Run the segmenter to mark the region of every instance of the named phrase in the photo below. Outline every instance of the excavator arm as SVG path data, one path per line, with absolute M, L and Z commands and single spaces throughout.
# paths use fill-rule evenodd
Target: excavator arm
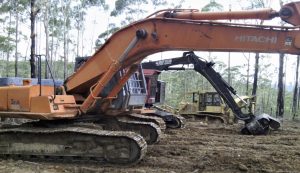
M 237 93 L 234 88 L 227 83 L 221 76 L 221 75 L 212 68 L 214 64 L 213 62 L 208 62 L 204 60 L 203 60 L 192 52 L 185 52 L 182 57 L 175 58 L 162 60 L 159 61 L 149 62 L 142 63 L 143 70 L 144 69 L 150 69 L 162 71 L 165 70 L 179 70 L 183 69 L 182 67 L 176 68 L 178 67 L 172 67 L 170 66 L 179 65 L 188 65 L 193 64 L 194 66 L 194 70 L 201 74 L 202 75 L 207 79 L 220 95 L 226 103 L 232 110 L 234 112 L 238 119 L 242 120 L 247 121 L 251 119 L 253 115 L 245 115 L 235 101 L 231 94 L 237 95 Z
M 257 118 L 250 112 L 247 114 L 243 113 L 241 109 L 238 105 L 234 99 L 231 94 L 238 96 L 236 90 L 225 81 L 220 74 L 213 69 L 214 62 L 208 62 L 195 55 L 194 52 L 185 52 L 182 57 L 160 60 L 161 61 L 146 62 L 142 63 L 143 69 L 149 69 L 162 71 L 171 70 L 184 70 L 184 67 L 171 67 L 177 65 L 187 65 L 194 64 L 194 70 L 196 71 L 206 78 L 219 94 L 230 108 L 233 112 L 237 119 L 242 120 L 246 122 L 246 124 L 251 122 L 254 118 L 257 121 L 266 121 L 270 122 L 270 128 L 278 129 L 280 126 L 280 122 L 274 118 L 268 115 L 264 114 Z M 266 126 L 258 126 L 259 128 L 255 127 L 253 130 L 253 126 L 247 126 L 241 131 L 244 133 L 249 133 L 249 130 L 251 133 L 260 134 L 265 133 L 266 129 L 269 127 L 266 123 Z M 265 125 L 262 122 L 261 124 Z

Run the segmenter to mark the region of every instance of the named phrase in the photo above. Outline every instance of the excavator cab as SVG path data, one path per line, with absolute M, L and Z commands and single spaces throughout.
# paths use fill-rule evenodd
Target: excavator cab
M 202 93 L 193 93 L 193 95 L 196 94 L 200 95 L 199 96 L 199 111 L 207 110 L 206 109 L 206 107 L 211 106 L 221 106 L 221 103 L 223 103 L 221 100 L 221 99 L 218 93 L 214 92 L 206 92 Z
M 122 108 L 125 109 L 125 108 L 130 109 L 137 107 L 143 107 L 147 94 L 146 83 L 142 68 L 139 65 L 137 72 L 134 73 L 128 80 L 121 91 L 118 95 L 119 99 L 115 99 L 112 104 L 112 106 L 114 106 L 114 102 L 120 102 L 121 105 L 122 103 Z M 123 71 L 122 73 L 121 71 L 121 76 L 124 75 Z
M 147 87 L 148 94 L 147 97 L 145 105 L 145 107 L 149 108 L 150 107 L 154 105 L 152 104 L 163 104 L 165 101 L 165 90 L 166 84 L 164 81 L 158 80 L 158 77 L 161 72 L 157 70 L 145 69 L 143 69 L 143 72 L 145 76 Z

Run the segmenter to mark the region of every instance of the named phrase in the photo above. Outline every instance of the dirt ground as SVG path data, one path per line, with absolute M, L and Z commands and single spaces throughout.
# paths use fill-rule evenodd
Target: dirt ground
M 200 172 L 226 172 L 230 173 L 235 172 L 290 172 L 300 172 L 300 121 L 295 122 L 286 120 L 283 124 L 281 130 L 272 132 L 267 136 L 245 136 L 238 133 L 239 125 L 222 126 L 217 127 L 213 126 L 206 126 L 198 122 L 188 121 L 184 129 L 176 130 L 166 130 L 164 136 L 158 144 L 148 146 L 148 150 L 147 154 L 139 164 L 132 166 L 113 166 L 74 164 L 50 163 L 37 163 L 25 161 L 0 160 L 0 172 L 7 173 L 11 172 L 16 173 L 22 173 L 37 172 L 41 173 L 60 172 L 90 173 L 91 172 L 110 172 L 117 173 L 121 172 L 138 173 L 153 173 L 168 172 L 172 173 L 187 172 L 195 173 Z

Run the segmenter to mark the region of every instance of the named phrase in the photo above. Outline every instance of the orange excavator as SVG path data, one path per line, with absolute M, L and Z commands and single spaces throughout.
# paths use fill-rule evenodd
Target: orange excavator
M 158 52 L 170 50 L 183 50 L 221 51 L 279 53 L 300 54 L 300 33 L 299 29 L 300 19 L 299 11 L 300 7 L 300 2 L 285 4 L 279 12 L 269 9 L 263 10 L 232 12 L 221 12 L 203 13 L 193 9 L 185 9 L 161 10 L 139 21 L 133 23 L 121 29 L 112 35 L 103 46 L 98 49 L 92 57 L 64 82 L 63 87 L 56 88 L 49 86 L 42 86 L 41 82 L 36 86 L 24 81 L 24 86 L 4 86 L 0 88 L 0 117 L 17 118 L 26 118 L 36 120 L 17 126 L 1 126 L 0 131 L 0 157 L 24 159 L 51 160 L 85 160 L 108 163 L 121 164 L 133 164 L 142 159 L 146 151 L 147 143 L 156 143 L 160 136 L 160 128 L 146 117 L 142 117 L 138 115 L 132 115 L 131 109 L 113 103 L 119 99 L 119 93 L 132 74 L 136 72 L 139 64 L 146 56 Z M 279 16 L 284 21 L 293 25 L 292 27 L 272 26 L 261 26 L 244 24 L 224 23 L 215 22 L 214 20 L 231 19 L 255 19 L 268 20 Z M 236 117 L 245 122 L 245 127 L 252 135 L 264 133 L 266 128 L 273 126 L 267 118 L 257 118 L 257 116 L 241 114 Z M 138 93 L 140 89 L 136 88 Z

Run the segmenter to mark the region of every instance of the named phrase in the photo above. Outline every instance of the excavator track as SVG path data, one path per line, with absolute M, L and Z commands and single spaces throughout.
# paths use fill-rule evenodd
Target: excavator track
M 17 159 L 45 161 L 52 160 L 57 161 L 61 160 L 69 162 L 79 161 L 92 162 L 111 164 L 134 164 L 140 161 L 146 153 L 147 144 L 143 137 L 133 132 L 107 131 L 94 128 L 95 129 L 77 126 L 79 127 L 71 126 L 73 127 L 43 128 L 22 127 L 4 128 L 0 128 L 0 157 Z
M 149 116 L 140 114 L 132 113 L 130 115 L 129 113 L 126 117 L 132 120 L 141 121 L 147 122 L 151 122 L 157 125 L 158 125 L 161 130 L 165 130 L 166 128 L 166 124 L 162 118 L 154 116 Z
M 185 118 L 180 115 L 174 114 L 172 114 L 172 123 L 167 123 L 167 127 L 170 128 L 176 129 L 177 128 L 184 128 L 185 126 Z
M 162 117 L 166 124 L 167 128 L 171 128 L 173 129 L 180 128 L 184 128 L 185 124 L 185 118 L 182 116 L 181 115 L 172 113 L 172 110 L 168 109 L 166 109 L 160 106 L 167 106 L 168 105 L 163 105 L 159 106 L 155 105 L 153 105 L 153 108 L 156 110 L 154 114 L 151 114 L 158 117 Z
M 132 131 L 137 133 L 141 135 L 146 141 L 149 145 L 157 143 L 160 139 L 162 134 L 161 129 L 155 123 L 142 121 L 128 120 L 127 118 L 123 117 L 118 117 L 117 122 L 111 121 L 109 120 L 105 122 L 107 123 L 102 124 L 105 130 L 109 130 L 114 131 L 114 130 L 121 131 Z
M 155 123 L 139 120 L 141 121 L 133 120 L 125 116 L 116 117 L 93 115 L 89 115 L 87 116 L 71 120 L 57 120 L 47 121 L 41 120 L 39 121 L 26 123 L 27 126 L 40 127 L 52 128 L 61 127 L 70 127 L 77 126 L 86 127 L 92 129 L 98 129 L 110 131 L 120 131 L 124 132 L 129 131 L 134 132 L 142 136 L 146 140 L 147 144 L 153 144 L 159 142 L 162 134 L 161 129 Z
M 175 129 L 180 128 L 184 128 L 185 123 L 185 119 L 182 116 L 171 113 L 168 112 L 163 110 L 155 109 L 155 111 L 146 112 L 142 113 L 147 117 L 152 117 L 159 118 L 163 120 L 166 127 L 168 128 Z
M 224 117 L 221 116 L 223 115 L 218 115 L 206 114 L 200 113 L 202 114 L 180 114 L 183 116 L 188 119 L 199 120 L 204 122 L 208 124 L 214 124 L 218 125 L 219 124 L 229 124 L 228 120 Z
M 185 118 L 179 115 L 173 114 L 166 112 L 157 110 L 156 113 L 151 113 L 147 115 L 150 116 L 162 117 L 165 122 L 167 128 L 176 129 L 180 128 L 184 128 L 185 123 L 184 119 Z M 162 115 L 163 113 L 163 117 Z

